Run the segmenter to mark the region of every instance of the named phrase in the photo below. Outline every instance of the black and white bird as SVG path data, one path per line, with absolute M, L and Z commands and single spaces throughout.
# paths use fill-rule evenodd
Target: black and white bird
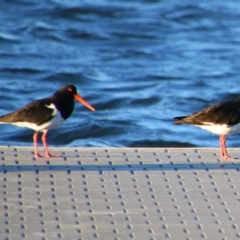
M 220 154 L 223 159 L 233 159 L 233 157 L 229 156 L 227 151 L 226 144 L 226 139 L 227 135 L 234 134 L 240 132 L 240 98 L 237 99 L 223 102 L 222 102 L 209 107 L 201 111 L 195 113 L 191 115 L 178 117 L 174 118 L 174 124 L 190 124 L 201 128 L 216 134 L 220 135 L 219 139 L 220 141 Z
M 0 123 L 5 123 L 12 124 L 16 125 L 20 127 L 25 127 L 35 130 L 33 136 L 35 157 L 44 157 L 38 153 L 38 133 L 43 131 L 42 140 L 44 147 L 45 153 L 45 157 L 58 157 L 49 153 L 47 142 L 47 134 L 48 130 L 55 128 L 61 125 L 72 114 L 74 107 L 74 99 L 78 101 L 91 110 L 94 111 L 96 110 L 85 100 L 77 93 L 77 88 L 73 85 L 65 85 L 59 89 L 52 95 L 46 98 L 41 99 L 34 101 L 15 111 L 2 116 L 0 116 Z

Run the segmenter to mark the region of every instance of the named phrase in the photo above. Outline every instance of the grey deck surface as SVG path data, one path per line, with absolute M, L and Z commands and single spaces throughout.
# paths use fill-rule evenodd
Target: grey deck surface
M 60 154 L 64 157 L 47 159 L 43 158 L 35 159 L 32 147 L 2 147 L 0 149 L 0 180 L 1 205 L 0 218 L 0 239 L 43 239 L 104 239 L 193 239 L 240 239 L 240 160 L 230 161 L 223 161 L 219 159 L 219 149 L 200 149 L 134 148 L 51 148 L 52 153 Z M 230 149 L 230 154 L 240 157 L 240 149 Z

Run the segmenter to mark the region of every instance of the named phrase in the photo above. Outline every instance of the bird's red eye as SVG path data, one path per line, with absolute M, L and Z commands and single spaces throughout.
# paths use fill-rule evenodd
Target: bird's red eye
M 68 88 L 68 91 L 71 92 L 73 91 L 72 88 Z

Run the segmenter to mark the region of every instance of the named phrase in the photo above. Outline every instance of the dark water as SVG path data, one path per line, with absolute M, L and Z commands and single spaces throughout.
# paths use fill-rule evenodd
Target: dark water
M 128 146 L 151 147 L 205 146 L 214 147 L 218 146 L 217 136 L 200 129 L 189 126 L 176 126 L 172 124 L 172 117 L 188 114 L 218 102 L 237 97 L 240 92 L 240 1 L 145 0 L 140 1 L 128 0 L 51 0 L 1 0 L 0 21 L 0 93 L 1 104 L 0 114 L 4 114 L 20 107 L 33 100 L 50 95 L 61 86 L 68 83 L 76 85 L 80 94 L 90 102 L 98 111 L 91 112 L 77 103 L 73 114 L 60 128 L 50 131 L 49 142 L 52 146 Z M 0 145 L 32 145 L 32 130 L 6 125 L 1 125 Z M 228 137 L 228 146 L 240 146 L 240 134 Z

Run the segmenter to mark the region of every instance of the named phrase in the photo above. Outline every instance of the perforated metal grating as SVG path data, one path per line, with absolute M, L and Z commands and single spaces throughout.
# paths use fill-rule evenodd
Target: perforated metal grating
M 62 158 L 40 159 L 35 160 L 32 147 L 0 147 L 0 180 L 1 205 L 0 218 L 0 239 L 29 239 L 33 240 L 38 239 L 44 240 L 53 239 L 105 239 L 183 239 L 187 240 L 206 239 L 240 239 L 240 195 L 240 160 L 232 161 L 220 161 L 218 149 L 168 149 L 96 148 L 51 148 L 52 153 L 62 154 Z M 240 149 L 230 149 L 231 155 L 240 157 Z

